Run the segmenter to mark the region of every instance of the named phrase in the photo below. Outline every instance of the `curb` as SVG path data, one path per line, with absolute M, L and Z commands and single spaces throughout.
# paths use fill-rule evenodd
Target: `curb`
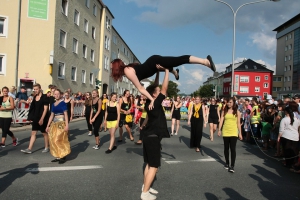
M 11 126 L 10 130 L 13 132 L 17 132 L 29 130 L 31 131 L 31 127 L 32 129 L 31 125 L 24 125 L 26 126 L 16 127 Z M 85 120 L 85 117 L 81 117 L 73 119 L 70 123 L 73 123 L 78 121 Z M 3 132 L 1 131 L 0 131 L 1 133 Z

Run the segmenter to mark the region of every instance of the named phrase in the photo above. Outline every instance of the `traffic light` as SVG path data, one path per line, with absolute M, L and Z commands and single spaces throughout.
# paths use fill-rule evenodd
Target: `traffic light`
M 95 81 L 96 90 L 97 89 L 99 89 L 100 88 L 102 84 L 101 81 L 96 78 Z

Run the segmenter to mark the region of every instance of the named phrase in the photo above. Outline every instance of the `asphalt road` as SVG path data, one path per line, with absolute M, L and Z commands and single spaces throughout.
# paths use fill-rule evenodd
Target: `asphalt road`
M 62 165 L 50 162 L 53 158 L 50 153 L 42 153 L 43 145 L 42 134 L 39 134 L 33 149 L 33 153 L 29 155 L 22 154 L 19 150 L 27 148 L 30 136 L 29 130 L 15 132 L 20 141 L 20 145 L 16 147 L 11 146 L 11 139 L 7 138 L 7 146 L 0 151 L 0 200 L 14 199 L 76 199 L 127 200 L 140 199 L 141 189 L 143 178 L 142 173 L 143 167 L 142 146 L 138 146 L 129 140 L 126 133 L 123 141 L 113 153 L 105 154 L 109 144 L 109 137 L 108 132 L 101 132 L 101 149 L 93 150 L 94 138 L 87 135 L 86 121 L 78 121 L 71 124 L 71 135 L 70 139 L 72 152 L 68 157 L 68 161 Z M 299 182 L 300 174 L 296 174 L 283 167 L 281 162 L 266 157 L 256 146 L 247 144 L 239 141 L 237 145 L 237 158 L 234 175 L 224 169 L 223 143 L 222 138 L 215 137 L 215 141 L 211 142 L 208 138 L 208 128 L 204 129 L 204 136 L 202 140 L 202 153 L 196 153 L 194 149 L 189 149 L 189 127 L 182 120 L 179 135 L 167 139 L 163 139 L 162 164 L 153 187 L 159 191 L 157 198 L 166 200 L 223 199 L 236 199 L 240 200 L 249 199 L 287 199 L 291 200 L 300 198 Z M 134 136 L 137 141 L 139 133 L 135 131 Z M 268 153 L 272 155 L 274 153 L 271 149 Z

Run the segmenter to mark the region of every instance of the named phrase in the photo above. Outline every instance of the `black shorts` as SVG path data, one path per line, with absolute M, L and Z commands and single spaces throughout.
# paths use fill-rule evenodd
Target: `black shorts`
M 161 146 L 159 137 L 143 137 L 143 152 L 144 162 L 148 164 L 151 168 L 152 167 L 158 168 L 161 164 Z
M 181 118 L 180 112 L 173 112 L 172 115 L 172 119 L 180 120 Z
M 208 122 L 209 123 L 218 124 L 219 122 L 219 118 L 217 117 L 209 117 Z
M 41 131 L 42 133 L 46 133 L 46 129 L 48 121 L 46 122 L 44 121 L 42 125 L 38 125 L 40 124 L 37 122 L 32 122 L 32 131 Z

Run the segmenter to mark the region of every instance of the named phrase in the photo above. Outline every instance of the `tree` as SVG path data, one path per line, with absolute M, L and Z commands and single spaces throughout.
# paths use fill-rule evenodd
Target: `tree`
M 210 97 L 214 96 L 213 87 L 213 85 L 209 84 L 211 85 L 204 85 L 201 87 L 200 88 L 199 93 L 201 97 Z
M 172 81 L 169 81 L 167 92 L 167 96 L 172 97 L 174 96 L 175 97 L 179 94 L 177 93 L 181 91 L 178 89 L 178 84 Z M 160 83 L 159 87 L 161 88 L 162 86 Z M 150 83 L 151 84 L 153 84 L 152 80 Z

